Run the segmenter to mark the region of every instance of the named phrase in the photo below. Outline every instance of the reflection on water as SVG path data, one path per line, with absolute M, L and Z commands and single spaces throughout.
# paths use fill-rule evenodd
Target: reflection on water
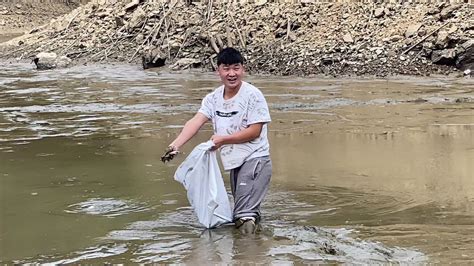
M 472 104 L 474 84 L 463 79 L 355 80 L 249 77 L 267 95 L 273 118 L 269 133 L 274 170 L 271 190 L 264 204 L 263 232 L 255 237 L 242 237 L 231 225 L 209 231 L 202 229 L 189 206 L 184 189 L 171 177 L 184 156 L 164 166 L 159 160 L 160 153 L 179 131 L 180 127 L 198 109 L 202 97 L 218 84 L 213 74 L 187 72 L 174 74 L 140 70 L 129 66 L 87 66 L 44 72 L 32 71 L 30 65 L 0 65 L 0 261 L 6 263 L 187 263 L 191 264 L 276 263 L 353 262 L 357 263 L 392 262 L 473 262 L 474 177 L 473 173 L 474 149 Z M 197 144 L 208 139 L 211 133 L 208 125 L 184 150 L 186 154 Z

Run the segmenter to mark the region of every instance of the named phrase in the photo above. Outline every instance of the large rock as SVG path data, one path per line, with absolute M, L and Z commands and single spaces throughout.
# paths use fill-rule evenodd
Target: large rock
M 440 13 L 440 11 L 441 11 L 439 7 L 433 7 L 429 9 L 428 10 L 426 14 L 429 15 L 434 15 Z
M 142 65 L 144 69 L 159 67 L 163 66 L 165 65 L 166 57 L 161 51 L 161 50 L 157 48 L 145 53 L 142 57 Z
M 455 49 L 446 49 L 444 50 L 436 50 L 432 52 L 431 59 L 433 63 L 443 65 L 455 65 L 456 54 Z
M 347 33 L 343 35 L 343 41 L 347 43 L 353 43 L 354 41 L 352 35 L 349 33 Z
M 447 7 L 446 8 L 442 10 L 440 14 L 440 18 L 441 20 L 445 20 L 454 16 L 455 11 L 461 7 L 461 5 L 455 5 Z
M 467 41 L 461 45 L 457 56 L 456 63 L 456 67 L 463 70 L 474 70 L 474 39 L 472 39 Z
M 416 35 L 419 29 L 421 28 L 422 24 L 420 23 L 413 23 L 415 24 L 411 24 L 407 29 L 405 33 L 405 37 L 409 38 L 410 37 Z
M 140 7 L 138 7 L 133 13 L 132 17 L 130 19 L 126 25 L 126 26 L 129 31 L 133 30 L 133 29 L 141 26 L 144 22 L 146 15 L 145 11 Z
M 439 32 L 437 36 L 435 44 L 438 49 L 446 48 L 448 46 L 449 40 L 449 35 L 447 31 L 442 31 L 444 30 L 440 31 Z
M 50 53 L 42 52 L 38 54 L 37 54 L 33 61 L 35 64 L 38 70 L 44 70 L 58 68 L 63 68 L 69 66 L 71 62 L 72 62 L 70 58 L 63 56 L 57 57 L 59 56 L 55 53 Z
M 377 18 L 379 18 L 383 16 L 385 12 L 383 7 L 375 9 L 374 13 L 374 17 Z

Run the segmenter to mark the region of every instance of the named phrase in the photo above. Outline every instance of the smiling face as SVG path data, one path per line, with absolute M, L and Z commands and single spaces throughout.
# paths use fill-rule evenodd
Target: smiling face
M 244 66 L 240 63 L 236 63 L 238 64 L 223 64 L 219 65 L 218 69 L 218 73 L 221 79 L 221 80 L 225 87 L 225 89 L 235 90 L 235 89 L 239 88 L 242 82 L 242 78 L 244 73 Z

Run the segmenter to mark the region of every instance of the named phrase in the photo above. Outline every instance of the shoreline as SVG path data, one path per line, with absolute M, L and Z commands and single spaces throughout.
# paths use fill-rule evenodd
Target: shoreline
M 316 73 L 304 75 L 293 74 L 285 75 L 279 75 L 266 72 L 253 72 L 246 69 L 245 72 L 245 76 L 249 76 L 257 78 L 265 78 L 272 77 L 276 78 L 280 77 L 285 78 L 310 79 L 320 79 L 324 80 L 328 79 L 341 80 L 404 80 L 429 78 L 446 79 L 466 79 L 470 80 L 470 75 L 465 75 L 460 71 L 452 70 L 449 74 L 427 73 L 424 75 L 400 74 L 380 75 L 375 74 L 355 75 L 348 74 L 332 75 L 321 73 Z M 124 66 L 139 69 L 143 71 L 149 71 L 168 74 L 207 74 L 212 75 L 216 73 L 215 70 L 203 68 L 190 68 L 174 70 L 166 66 L 147 69 L 143 69 L 140 64 L 114 61 L 104 62 L 88 62 L 85 60 L 81 63 L 74 63 L 65 68 L 60 68 L 44 70 L 37 69 L 32 60 L 28 59 L 8 58 L 4 58 L 0 57 L 0 63 L 7 65 L 27 65 L 31 66 L 31 70 L 42 71 L 49 71 L 71 69 L 85 67 L 105 66 L 103 67 Z

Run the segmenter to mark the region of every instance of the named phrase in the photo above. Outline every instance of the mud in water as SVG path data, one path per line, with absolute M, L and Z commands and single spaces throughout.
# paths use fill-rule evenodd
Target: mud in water
M 31 65 L 1 64 L 0 73 L 0 261 L 4 263 L 182 263 L 197 264 L 220 263 L 336 263 L 353 262 L 362 264 L 379 262 L 420 263 L 473 262 L 474 179 L 473 174 L 474 148 L 474 82 L 470 79 L 420 78 L 395 77 L 385 80 L 363 79 L 332 79 L 250 76 L 248 80 L 261 88 L 269 103 L 273 118 L 269 133 L 274 170 L 271 189 L 263 206 L 263 232 L 253 237 L 244 237 L 230 225 L 209 231 L 201 228 L 188 204 L 184 189 L 171 177 L 184 155 L 165 165 L 158 160 L 164 148 L 178 133 L 182 125 L 199 107 L 202 97 L 219 84 L 214 74 L 192 72 L 142 71 L 130 65 L 88 66 L 41 72 L 33 71 Z M 188 154 L 195 145 L 211 137 L 211 127 L 207 126 L 183 150 Z

